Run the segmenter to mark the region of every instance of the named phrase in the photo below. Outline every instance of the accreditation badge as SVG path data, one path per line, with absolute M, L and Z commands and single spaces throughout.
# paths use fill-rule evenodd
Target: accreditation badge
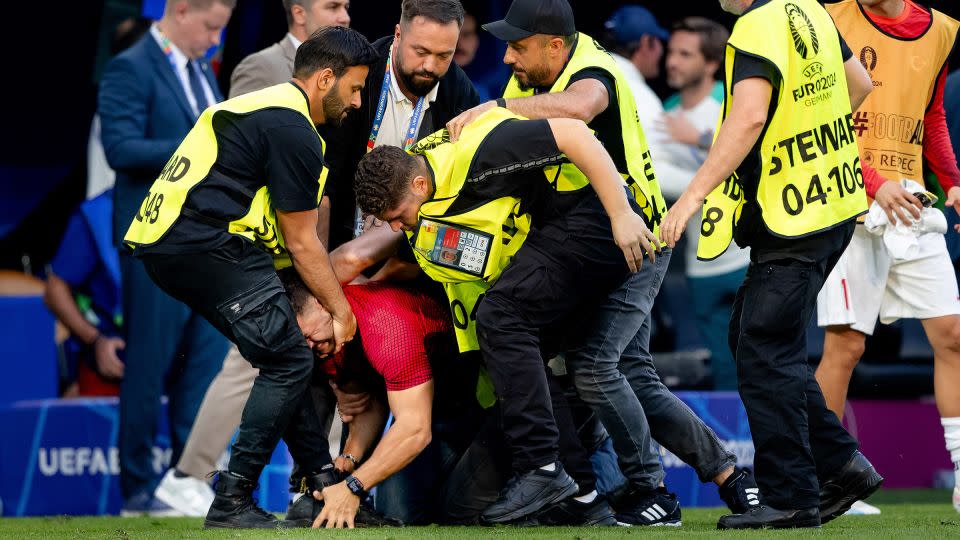
M 489 258 L 493 235 L 476 229 L 433 220 L 421 219 L 413 248 L 427 260 L 436 265 L 457 270 L 481 278 Z

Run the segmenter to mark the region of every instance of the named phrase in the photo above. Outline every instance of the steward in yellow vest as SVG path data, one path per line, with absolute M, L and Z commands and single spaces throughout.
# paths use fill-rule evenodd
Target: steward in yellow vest
M 292 81 L 223 102 L 204 111 L 151 188 L 123 240 L 160 288 L 198 313 L 236 344 L 243 357 L 259 370 L 244 411 L 227 472 L 221 470 L 216 496 L 205 521 L 205 527 L 262 528 L 292 526 L 259 509 L 251 497 L 256 481 L 279 439 L 284 436 L 301 470 L 311 476 L 330 463 L 322 428 L 306 389 L 313 371 L 315 342 L 324 353 L 339 349 L 352 338 L 357 325 L 316 232 L 317 210 L 326 174 L 322 142 L 314 125 L 339 123 L 349 110 L 358 107 L 368 68 L 379 56 L 363 36 L 349 28 L 327 27 L 314 34 L 297 50 Z M 333 317 L 332 327 L 314 303 L 295 313 L 274 268 L 276 257 L 285 256 L 316 299 Z
M 647 227 L 656 233 L 666 208 L 655 173 L 645 135 L 640 124 L 635 101 L 629 86 L 614 59 L 590 35 L 574 32 L 563 36 L 505 30 L 493 23 L 483 27 L 508 44 L 504 60 L 514 70 L 501 99 L 482 104 L 463 113 L 448 124 L 448 131 L 455 141 L 462 129 L 479 115 L 498 105 L 527 118 L 573 118 L 585 121 L 609 153 L 622 177 L 626 180 L 633 196 L 641 207 Z M 570 163 L 546 168 L 543 173 L 559 190 L 577 190 L 587 188 L 588 181 L 580 170 Z
M 817 293 L 853 235 L 855 219 L 867 209 L 853 113 L 873 88 L 868 75 L 843 41 L 826 10 L 815 0 L 724 0 L 721 6 L 739 16 L 729 39 L 725 65 L 725 99 L 722 121 L 706 161 L 662 222 L 661 233 L 666 244 L 675 245 L 692 215 L 704 207 L 698 256 L 707 260 L 719 256 L 735 237 L 738 245 L 751 247 L 751 264 L 733 305 L 729 339 L 738 365 L 739 389 L 749 420 L 754 443 L 756 480 L 765 502 L 749 512 L 721 517 L 718 528 L 815 527 L 846 512 L 854 500 L 862 499 L 878 488 L 882 480 L 829 409 L 807 362 L 805 329 L 815 305 Z
M 452 310 L 462 349 L 480 347 L 503 411 L 516 418 L 518 406 L 537 419 L 524 423 L 555 439 L 557 431 L 540 350 L 539 333 L 553 323 L 574 316 L 574 308 L 603 296 L 628 278 L 645 254 L 654 251 L 648 240 L 653 238 L 615 165 L 583 122 L 569 119 L 525 120 L 499 107 L 480 115 L 452 143 L 444 130 L 428 137 L 407 153 L 393 146 L 377 147 L 361 160 L 356 177 L 357 202 L 362 211 L 390 224 L 394 230 L 406 230 L 418 263 L 431 278 L 446 284 L 473 286 L 472 307 L 458 304 L 461 298 L 451 293 Z M 544 168 L 558 165 L 571 161 L 587 174 L 593 189 L 563 190 L 544 177 Z M 506 430 L 507 437 L 530 452 L 546 452 L 545 463 L 557 460 L 555 441 L 536 439 L 537 449 L 520 440 L 514 430 L 527 429 L 514 422 Z M 491 305 L 502 305 L 505 294 L 529 314 L 519 319 L 484 312 Z M 493 356 L 488 339 L 512 339 L 512 345 L 499 347 Z M 524 374 L 505 375 L 503 361 Z M 514 397 L 517 392 L 532 395 L 531 399 Z M 485 289 L 484 302 L 475 302 Z M 526 467 L 514 457 L 515 467 Z

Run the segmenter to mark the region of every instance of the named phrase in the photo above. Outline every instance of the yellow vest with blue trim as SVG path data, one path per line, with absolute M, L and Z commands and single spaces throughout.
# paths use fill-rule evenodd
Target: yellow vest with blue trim
M 654 170 L 646 138 L 639 121 L 635 99 L 626 80 L 613 58 L 590 35 L 579 33 L 573 52 L 566 65 L 550 89 L 550 93 L 562 92 L 566 89 L 572 76 L 586 68 L 599 68 L 609 73 L 615 82 L 627 171 L 619 171 L 627 182 L 631 192 L 641 208 L 652 232 L 658 235 L 659 225 L 666 208 Z M 587 188 L 589 183 L 584 174 L 571 163 L 544 167 L 545 176 L 561 191 L 574 191 Z M 522 90 L 515 76 L 511 76 L 503 95 L 504 98 L 518 98 L 534 96 L 534 89 Z
M 737 52 L 769 61 L 779 72 L 782 80 L 771 99 L 777 100 L 776 110 L 768 120 L 759 147 L 760 175 L 756 182 L 756 198 L 765 226 L 773 234 L 784 238 L 801 237 L 832 228 L 867 212 L 867 203 L 846 79 L 837 30 L 826 10 L 814 0 L 773 0 L 742 15 L 736 22 L 727 46 L 725 62 L 725 97 L 721 121 L 727 117 L 734 96 L 732 87 L 734 60 Z M 710 260 L 720 256 L 729 246 L 745 200 L 741 180 L 736 172 L 707 196 L 703 207 L 698 259 Z
M 233 98 L 210 107 L 203 112 L 195 125 L 187 135 L 152 186 L 124 238 L 124 243 L 135 250 L 158 243 L 182 216 L 191 212 L 183 207 L 192 190 L 209 177 L 219 151 L 213 124 L 215 115 L 222 111 L 238 114 L 246 114 L 269 108 L 287 108 L 302 114 L 313 127 L 307 101 L 301 90 L 292 83 L 285 83 Z M 274 257 L 277 268 L 291 265 L 264 178 L 264 184 L 252 197 L 248 210 L 242 217 L 223 224 L 228 233 L 246 238 Z M 318 179 L 317 204 L 322 195 L 328 171 L 326 166 Z M 325 151 L 325 144 L 314 126 L 314 130 Z M 248 191 L 238 185 L 240 192 Z

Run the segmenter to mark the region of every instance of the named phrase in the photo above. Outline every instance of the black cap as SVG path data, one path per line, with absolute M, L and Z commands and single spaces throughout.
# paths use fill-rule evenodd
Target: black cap
M 520 40 L 536 34 L 566 36 L 575 34 L 576 30 L 572 8 L 567 0 L 513 0 L 505 19 L 482 25 L 483 29 L 489 32 L 499 39 L 507 42 Z

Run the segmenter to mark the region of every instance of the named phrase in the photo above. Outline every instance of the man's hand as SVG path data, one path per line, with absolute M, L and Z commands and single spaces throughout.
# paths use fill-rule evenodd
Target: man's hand
M 655 252 L 660 250 L 660 243 L 654 234 L 649 230 L 641 217 L 634 212 L 630 211 L 611 218 L 611 224 L 615 242 L 622 250 L 631 272 L 637 272 L 642 267 L 644 251 L 651 262 L 654 262 L 656 257 Z
M 876 191 L 875 199 L 887 215 L 890 224 L 896 225 L 898 221 L 904 224 L 909 224 L 914 220 L 920 218 L 923 206 L 920 200 L 903 188 L 899 182 L 888 180 Z M 952 188 L 949 192 L 954 193 L 956 188 Z M 910 219 L 908 215 L 914 218 Z
M 354 520 L 360 505 L 360 499 L 350 491 L 345 482 L 340 483 L 324 488 L 322 492 L 314 490 L 313 495 L 315 499 L 324 501 L 323 509 L 313 524 L 313 528 L 322 528 L 326 522 L 325 528 L 354 528 Z
M 960 187 L 956 186 L 950 188 L 947 194 L 947 199 L 944 204 L 948 207 L 953 207 L 956 212 L 960 215 Z M 954 230 L 960 233 L 960 224 L 954 224 Z
M 117 379 L 121 379 L 124 374 L 124 364 L 118 356 L 117 351 L 125 349 L 125 343 L 123 339 L 116 337 L 112 337 L 100 336 L 94 343 L 94 349 L 95 359 L 99 372 L 106 377 Z
M 333 316 L 333 330 L 335 345 L 334 353 L 338 353 L 346 343 L 352 341 L 357 329 L 357 322 L 352 310 L 348 310 L 343 314 Z
M 495 101 L 488 101 L 465 111 L 451 120 L 445 125 L 452 142 L 458 140 L 463 128 L 473 122 L 478 117 L 484 113 L 498 106 Z
M 660 226 L 661 237 L 666 245 L 672 249 L 676 246 L 683 234 L 688 222 L 702 207 L 702 201 L 694 199 L 685 192 L 668 211 Z
M 333 463 L 336 470 L 340 472 L 348 475 L 354 473 L 355 467 L 353 461 L 342 456 L 337 456 L 339 457 L 335 458 Z
M 304 303 L 304 305 L 297 315 L 297 321 L 309 347 L 317 352 L 322 359 L 334 351 L 334 335 L 333 318 L 319 303 L 312 295 Z
M 684 144 L 695 146 L 699 144 L 701 134 L 697 129 L 687 118 L 680 114 L 674 113 L 663 114 L 662 121 L 663 129 L 672 140 Z
M 370 402 L 370 394 L 366 392 L 362 392 L 352 393 L 341 390 L 336 383 L 330 380 L 330 385 L 335 394 L 340 415 L 341 420 L 345 423 L 351 422 L 355 416 L 360 414 L 368 410 Z

